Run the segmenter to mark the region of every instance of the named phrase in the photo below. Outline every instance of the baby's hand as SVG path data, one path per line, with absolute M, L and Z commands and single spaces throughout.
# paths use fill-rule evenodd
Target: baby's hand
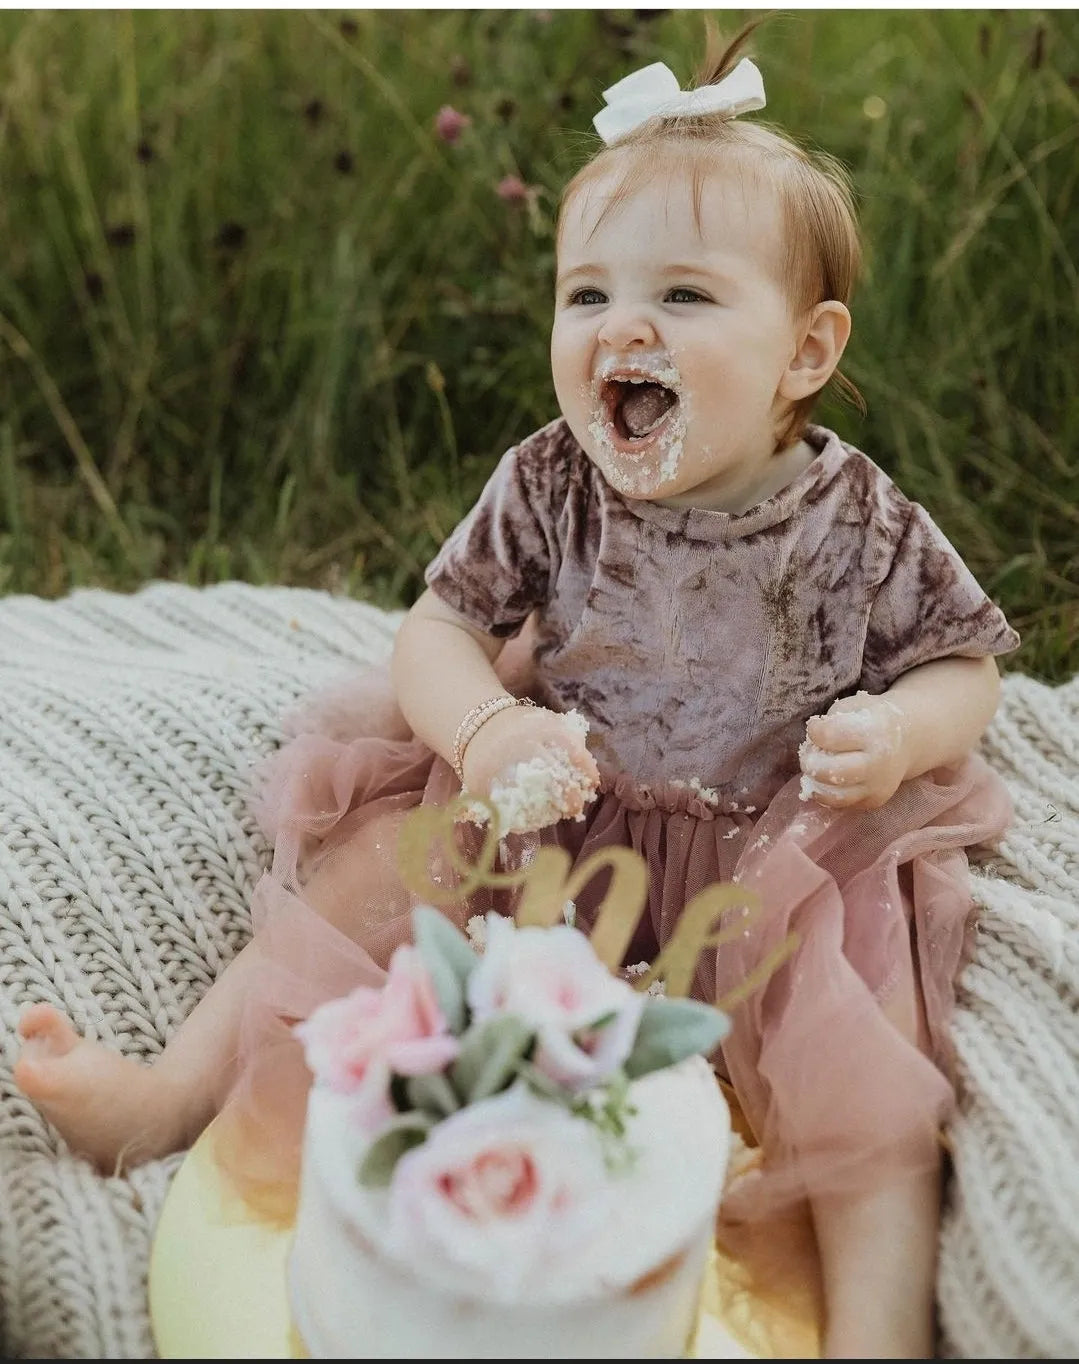
M 813 798 L 833 809 L 874 810 L 885 804 L 900 786 L 908 767 L 904 716 L 897 706 L 883 697 L 861 693 L 835 701 L 825 716 L 814 716 L 807 722 L 807 738 L 798 751 L 802 773 L 801 800 Z
M 464 760 L 464 792 L 488 797 L 499 812 L 502 832 L 524 832 L 538 829 L 566 818 L 581 818 L 585 807 L 597 794 L 599 773 L 586 745 L 587 723 L 575 711 L 564 714 L 540 708 L 513 707 L 496 713 L 482 726 L 466 748 Z

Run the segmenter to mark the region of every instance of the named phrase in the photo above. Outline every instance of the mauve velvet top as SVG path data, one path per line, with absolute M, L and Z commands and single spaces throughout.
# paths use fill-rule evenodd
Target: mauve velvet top
M 625 772 L 644 792 L 695 781 L 718 792 L 720 810 L 762 808 L 797 769 L 806 720 L 857 689 L 882 693 L 905 671 L 935 658 L 1007 653 L 1020 639 L 921 505 L 911 502 L 871 459 L 823 427 L 811 426 L 804 436 L 818 456 L 790 485 L 742 514 L 668 507 L 623 497 L 606 482 L 559 418 L 505 453 L 473 509 L 453 531 L 426 571 L 426 582 L 441 600 L 493 637 L 513 636 L 533 611 L 538 623 L 536 699 L 556 710 L 579 710 L 590 724 L 589 746 L 608 779 Z

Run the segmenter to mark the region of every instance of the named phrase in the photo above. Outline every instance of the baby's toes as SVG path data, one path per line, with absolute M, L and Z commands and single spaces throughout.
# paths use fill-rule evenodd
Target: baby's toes
M 27 1046 L 23 1049 L 36 1056 L 62 1056 L 71 1051 L 81 1039 L 69 1020 L 49 1004 L 37 1004 L 29 1007 L 20 1018 L 17 1030 Z

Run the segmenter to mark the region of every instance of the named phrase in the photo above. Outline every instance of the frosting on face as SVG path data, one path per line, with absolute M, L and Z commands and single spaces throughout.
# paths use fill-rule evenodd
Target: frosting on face
M 601 359 L 590 387 L 582 389 L 582 399 L 589 404 L 590 418 L 587 431 L 595 445 L 597 461 L 607 479 L 616 490 L 631 497 L 649 497 L 676 477 L 684 450 L 691 403 L 677 365 L 668 353 L 636 354 L 629 361 L 612 354 Z M 625 418 L 627 407 L 639 412 L 642 425 Z

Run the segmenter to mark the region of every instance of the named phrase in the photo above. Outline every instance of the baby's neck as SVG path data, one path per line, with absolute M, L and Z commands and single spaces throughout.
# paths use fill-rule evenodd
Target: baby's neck
M 738 496 L 738 505 L 727 509 L 736 514 L 740 514 L 779 493 L 804 472 L 816 457 L 818 452 L 803 439 L 777 453 L 766 467 L 758 484 Z
M 817 456 L 818 452 L 805 439 L 798 442 L 775 454 L 757 479 L 746 487 L 717 495 L 696 505 L 701 509 L 719 511 L 734 515 L 741 515 L 780 492 L 802 474 Z M 679 501 L 677 505 L 686 506 L 685 502 Z

